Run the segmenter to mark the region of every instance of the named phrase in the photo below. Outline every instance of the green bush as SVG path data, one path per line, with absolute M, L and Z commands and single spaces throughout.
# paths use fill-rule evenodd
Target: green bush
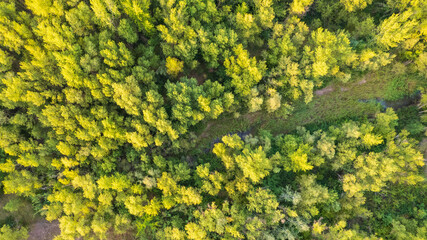
M 409 88 L 407 83 L 403 77 L 398 77 L 400 78 L 395 78 L 391 81 L 388 83 L 386 87 L 385 100 L 390 101 L 394 101 L 399 100 L 404 98 L 404 97 L 409 95 Z
M 28 233 L 26 229 L 25 228 L 21 228 L 18 230 L 11 229 L 9 226 L 5 225 L 0 230 L 0 239 L 14 240 L 18 240 L 27 239 L 28 237 Z

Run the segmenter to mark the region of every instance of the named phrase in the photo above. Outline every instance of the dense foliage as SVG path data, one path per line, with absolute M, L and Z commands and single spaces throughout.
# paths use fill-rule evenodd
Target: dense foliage
M 0 2 L 0 145 L 5 154 L 1 157 L 0 170 L 6 174 L 2 182 L 3 192 L 29 198 L 48 220 L 59 219 L 61 232 L 57 239 L 94 238 L 105 239 L 110 230 L 118 234 L 134 230 L 140 238 L 159 239 L 294 239 L 299 238 L 354 239 L 366 236 L 422 239 L 427 232 L 425 207 L 417 203 L 425 189 L 417 188 L 425 180 L 418 172 L 424 160 L 406 130 L 396 133 L 397 117 L 392 110 L 378 114 L 375 121 L 348 122 L 311 133 L 301 128 L 296 134 L 273 136 L 267 132 L 243 139 L 236 135 L 226 136 L 209 151 L 202 150 L 195 140 L 194 129 L 202 122 L 223 116 L 262 111 L 282 117 L 291 114 L 295 101 L 311 102 L 314 89 L 330 81 L 348 82 L 354 75 L 376 70 L 394 61 L 407 62 L 412 72 L 427 72 L 427 1 L 387 0 L 380 1 L 320 0 L 122 0 L 5 0 Z M 395 195 L 407 185 L 415 186 L 413 203 L 418 207 L 406 218 L 396 209 L 387 225 L 378 222 L 389 208 L 375 211 L 388 205 L 374 205 Z M 26 237 L 24 229 L 12 233 L 11 227 L 2 226 L 0 236 Z M 385 198 L 381 199 L 376 194 L 383 189 Z M 425 108 L 425 94 L 419 108 Z

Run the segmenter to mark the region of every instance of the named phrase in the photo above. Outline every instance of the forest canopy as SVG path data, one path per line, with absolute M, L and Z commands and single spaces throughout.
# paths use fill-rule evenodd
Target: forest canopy
M 236 134 L 225 135 L 209 148 L 199 145 L 197 131 L 207 121 L 257 112 L 285 119 L 293 113 L 296 103 L 313 101 L 314 91 L 330 83 L 348 83 L 354 78 L 396 63 L 422 79 L 419 110 L 425 113 L 427 98 L 424 90 L 427 74 L 427 0 L 387 0 L 111 0 L 2 0 L 0 4 L 0 175 L 2 192 L 31 200 L 36 211 L 50 221 L 59 220 L 61 234 L 54 239 L 108 239 L 109 234 L 131 234 L 141 239 L 424 239 L 427 235 L 426 184 L 422 169 L 424 159 L 412 132 L 399 126 L 399 116 L 390 108 L 364 119 L 341 121 L 322 129 L 310 130 L 297 125 L 297 131 L 277 134 L 264 130 L 243 137 Z M 29 237 L 25 229 L 4 224 L 0 229 L 0 239 L 23 239 Z M 427 123 L 425 114 L 420 117 L 423 124 Z

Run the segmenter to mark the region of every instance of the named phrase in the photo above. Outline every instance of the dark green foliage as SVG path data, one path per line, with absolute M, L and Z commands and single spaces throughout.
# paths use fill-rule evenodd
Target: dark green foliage
M 0 149 L 0 163 L 2 163 L 6 162 L 6 158 L 7 156 L 2 149 L 1 151 Z M 1 171 L 0 174 L 0 181 L 3 181 L 4 179 L 7 174 L 6 172 Z M 3 194 L 3 186 L 1 183 L 0 187 L 1 185 L 1 189 L 0 193 Z
M 397 224 L 403 224 L 409 232 L 414 235 L 424 227 L 427 220 L 427 204 L 426 200 L 427 196 L 427 190 L 425 182 L 422 182 L 413 186 L 406 186 L 390 184 L 380 193 L 371 193 L 367 194 L 367 208 L 372 209 L 373 217 L 366 222 L 360 224 L 362 228 L 367 229 L 365 226 L 371 226 L 372 231 L 385 238 L 391 238 L 395 237 L 395 233 L 393 231 Z
M 404 129 L 408 130 L 412 137 L 416 138 L 420 140 L 421 140 L 424 135 L 425 130 L 425 126 L 424 125 L 421 121 L 421 116 L 420 118 L 419 110 L 417 106 L 413 105 L 413 106 L 404 107 L 397 110 L 396 113 L 398 114 L 399 118 L 399 129 Z
M 405 97 L 409 94 L 409 90 L 408 85 L 404 78 L 400 77 L 396 78 L 395 78 L 391 81 L 390 81 L 386 87 L 386 91 L 385 100 L 393 101 L 400 100 Z

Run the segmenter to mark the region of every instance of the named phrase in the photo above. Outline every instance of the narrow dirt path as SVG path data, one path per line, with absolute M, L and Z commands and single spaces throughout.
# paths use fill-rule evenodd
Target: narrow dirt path
M 315 95 L 320 96 L 327 94 L 334 91 L 334 88 L 331 86 L 327 86 L 327 87 L 317 90 L 314 93 Z

